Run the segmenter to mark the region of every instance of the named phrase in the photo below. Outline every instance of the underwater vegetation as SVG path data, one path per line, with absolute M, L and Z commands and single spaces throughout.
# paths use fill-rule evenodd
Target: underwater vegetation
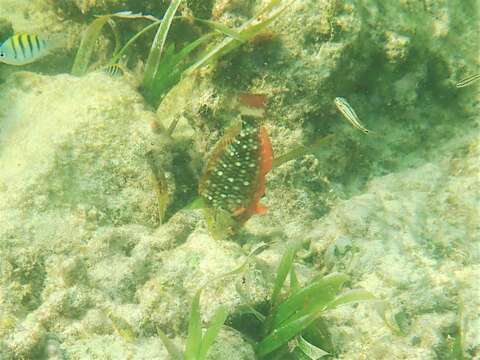
M 267 311 L 263 313 L 249 306 L 246 307 L 245 313 L 236 318 L 234 324 L 240 324 L 239 331 L 245 331 L 245 335 L 256 342 L 255 347 L 257 355 L 261 358 L 276 359 L 319 359 L 324 356 L 335 355 L 336 351 L 330 336 L 327 323 L 322 319 L 323 314 L 327 311 L 343 304 L 376 299 L 373 295 L 367 291 L 360 289 L 342 291 L 342 287 L 350 278 L 346 275 L 339 272 L 313 278 L 302 287 L 299 283 L 295 272 L 294 261 L 297 246 L 289 246 L 285 252 L 278 266 L 271 296 L 268 301 Z M 246 326 L 242 318 L 246 315 L 254 315 L 253 323 Z M 283 295 L 281 293 L 288 276 L 290 280 L 289 288 Z
M 6 0 L 0 3 L 6 23 L 0 23 L 1 39 L 13 66 L 0 64 L 0 320 L 0 359 L 118 358 L 239 360 L 268 359 L 473 359 L 478 357 L 477 235 L 478 181 L 478 69 L 466 49 L 473 23 L 467 14 L 469 0 L 455 6 L 448 2 L 314 1 L 193 1 L 106 1 Z M 44 52 L 49 28 L 67 33 L 71 48 L 54 53 Z M 263 252 L 246 253 L 261 241 L 270 244 Z M 76 75 L 61 74 L 54 61 L 62 61 L 62 70 Z
M 199 300 L 200 302 L 201 288 L 194 296 L 190 312 L 190 317 L 186 342 L 185 351 L 182 353 L 160 329 L 157 329 L 158 334 L 173 360 L 205 360 L 207 357 L 208 351 L 213 344 L 220 330 L 228 315 L 227 309 L 224 307 L 219 307 L 214 314 L 207 329 L 203 335 L 202 332 L 200 314 L 200 309 Z
M 172 22 L 176 19 L 184 19 L 174 15 L 183 0 L 176 0 L 171 2 L 163 18 L 159 19 L 149 15 L 135 14 L 127 11 L 113 14 L 100 16 L 92 23 L 84 34 L 76 56 L 71 74 L 79 76 L 86 73 L 98 38 L 104 25 L 109 24 L 115 35 L 116 46 L 109 65 L 114 65 L 131 45 L 144 33 L 158 27 L 146 61 L 142 84 L 146 98 L 152 105 L 157 106 L 168 91 L 184 77 L 190 75 L 201 67 L 211 63 L 235 49 L 242 44 L 252 39 L 263 30 L 287 8 L 288 4 L 283 4 L 278 0 L 271 0 L 260 13 L 237 29 L 231 29 L 224 25 L 207 19 L 193 18 L 189 20 L 209 26 L 214 32 L 208 33 L 184 46 L 176 53 L 174 44 L 167 46 L 166 41 Z M 121 49 L 118 41 L 119 37 L 115 19 L 146 19 L 154 22 L 135 34 Z M 207 45 L 204 50 L 191 59 L 187 60 L 188 56 L 199 47 L 206 44 Z M 217 41 L 212 40 L 221 35 L 225 36 L 223 40 Z
M 183 79 L 187 78 L 205 65 L 211 64 L 243 44 L 253 39 L 285 11 L 291 2 L 282 3 L 277 0 L 270 1 L 256 16 L 237 28 L 232 29 L 220 23 L 205 19 L 195 18 L 189 19 L 210 27 L 214 31 L 205 34 L 176 51 L 174 44 L 167 45 L 167 37 L 173 21 L 182 18 L 174 16 L 182 0 L 172 1 L 162 20 L 149 15 L 124 12 L 100 16 L 89 26 L 83 37 L 72 68 L 72 74 L 79 76 L 87 72 L 97 39 L 105 25 L 109 25 L 115 36 L 115 49 L 111 59 L 105 66 L 108 72 L 126 71 L 118 62 L 129 47 L 145 33 L 158 27 L 146 62 L 141 86 L 146 99 L 157 108 L 168 92 Z M 211 152 L 199 185 L 199 195 L 204 201 L 196 201 L 194 206 L 189 208 L 203 207 L 210 232 L 218 238 L 233 232 L 254 214 L 267 212 L 258 202 L 265 192 L 265 175 L 275 166 L 312 152 L 324 142 L 322 138 L 310 145 L 300 146 L 276 160 L 265 128 L 261 124 L 262 113 L 266 105 L 265 95 L 245 94 L 239 97 L 244 109 L 249 107 L 253 110 L 252 114 L 245 114 L 244 119 L 232 125 Z M 114 21 L 119 19 L 136 20 L 140 19 L 153 21 L 136 34 L 121 47 L 117 27 Z M 368 133 L 346 100 L 342 99 L 340 109 L 350 123 L 363 132 Z M 159 201 L 160 219 L 163 220 L 170 200 L 167 186 L 155 186 Z M 177 124 L 172 123 L 166 132 L 170 137 Z M 163 178 L 158 169 L 153 169 L 156 179 Z M 190 59 L 191 53 L 197 53 Z M 217 40 L 220 35 L 224 39 Z
M 217 308 L 210 321 L 211 322 L 203 334 L 202 332 L 200 310 L 200 298 L 203 290 L 210 284 L 218 280 L 240 274 L 244 271 L 251 257 L 261 250 L 263 246 L 259 246 L 247 256 L 247 260 L 239 267 L 225 274 L 223 274 L 209 281 L 196 292 L 193 298 L 191 306 L 187 334 L 185 349 L 183 352 L 168 338 L 162 330 L 157 328 L 158 334 L 171 357 L 175 360 L 205 360 L 211 347 L 216 339 L 220 330 L 228 316 L 228 311 L 226 307 L 222 305 Z
M 231 29 L 224 25 L 210 20 L 197 18 L 190 19 L 212 28 L 213 32 L 207 33 L 176 51 L 174 43 L 167 46 L 167 37 L 173 21 L 183 17 L 175 17 L 182 0 L 172 1 L 161 20 L 150 15 L 136 14 L 124 12 L 100 16 L 92 22 L 84 34 L 72 67 L 72 74 L 79 76 L 87 73 L 96 42 L 104 26 L 108 24 L 114 34 L 115 48 L 111 59 L 104 67 L 108 73 L 125 72 L 125 68 L 118 63 L 127 49 L 145 33 L 158 27 L 147 58 L 141 86 L 146 99 L 156 108 L 169 91 L 184 78 L 192 74 L 202 67 L 212 63 L 253 38 L 262 31 L 287 8 L 288 3 L 281 5 L 279 0 L 272 0 L 253 18 L 236 29 Z M 216 215 L 206 210 L 206 217 L 213 234 L 217 231 L 213 230 L 221 221 L 226 221 L 228 225 L 221 225 L 220 230 L 236 223 L 241 224 L 254 214 L 266 212 L 259 207 L 259 199 L 264 195 L 265 175 L 272 168 L 273 154 L 265 128 L 258 126 L 259 119 L 247 120 L 232 126 L 214 151 L 199 186 L 199 193 L 210 207 L 215 209 Z M 220 176 L 223 170 L 213 169 L 212 159 L 222 156 L 220 148 L 228 146 L 230 142 L 239 142 L 233 138 L 238 135 L 243 138 L 248 129 L 241 129 L 242 123 L 258 130 L 254 132 L 258 140 L 251 144 L 253 152 L 247 156 L 235 151 L 230 159 L 218 159 L 223 166 L 230 164 L 234 165 L 233 171 L 239 172 L 242 176 L 232 173 L 225 177 L 231 184 L 220 184 L 209 176 Z M 122 47 L 119 42 L 120 38 L 115 20 L 119 19 L 136 20 L 141 19 L 153 22 L 138 32 Z M 170 200 L 167 186 L 155 186 L 159 201 L 160 219 L 163 219 Z M 228 202 L 227 196 L 233 196 L 236 203 L 235 210 L 228 204 L 227 209 L 236 219 L 233 223 L 227 219 L 219 219 L 230 216 L 222 213 L 225 208 L 224 196 Z M 216 186 L 221 186 L 226 190 L 230 186 L 230 195 L 211 189 Z M 176 124 L 172 123 L 166 133 L 171 136 Z M 153 169 L 156 179 L 163 177 L 158 170 Z M 191 59 L 187 58 L 195 51 L 199 52 Z M 251 175 L 246 177 L 241 174 L 248 171 Z M 266 101 L 262 101 L 260 107 L 264 107 Z M 242 167 L 244 161 L 251 162 Z M 205 47 L 203 51 L 197 51 L 201 47 Z M 219 36 L 225 37 L 218 41 Z
M 229 314 L 224 306 L 217 307 L 208 327 L 202 336 L 199 301 L 203 288 L 220 279 L 241 274 L 253 257 L 265 247 L 259 246 L 249 254 L 246 262 L 235 270 L 211 280 L 197 291 L 192 301 L 185 351 L 182 353 L 160 329 L 156 330 L 173 359 L 203 360 L 225 321 L 253 344 L 259 359 L 298 359 L 317 360 L 325 356 L 333 356 L 337 352 L 331 338 L 327 322 L 321 317 L 325 312 L 344 304 L 377 299 L 370 293 L 362 289 L 342 290 L 344 284 L 349 281 L 349 277 L 341 273 L 334 273 L 324 276 L 317 276 L 302 287 L 299 283 L 294 268 L 296 246 L 289 246 L 281 259 L 272 288 L 271 296 L 268 300 L 267 312 L 263 313 L 248 304 L 241 304 L 239 314 L 231 314 L 228 321 Z M 288 277 L 290 278 L 289 290 L 282 294 L 282 289 Z M 253 321 L 248 319 L 253 314 Z
M 98 16 L 88 27 L 83 36 L 72 66 L 72 74 L 78 76 L 86 74 L 90 69 L 90 63 L 99 37 L 105 25 L 109 26 L 114 38 L 115 45 L 110 61 L 99 68 L 114 77 L 125 73 L 129 70 L 119 62 L 131 46 L 147 32 L 158 28 L 145 63 L 141 86 L 143 94 L 149 103 L 157 108 L 169 91 L 183 79 L 188 77 L 204 66 L 213 63 L 241 45 L 253 39 L 284 12 L 291 3 L 272 0 L 251 19 L 237 28 L 233 29 L 214 21 L 194 17 L 187 20 L 199 23 L 213 30 L 186 44 L 177 52 L 173 43 L 167 46 L 167 38 L 173 21 L 186 18 L 182 16 L 175 16 L 182 0 L 171 1 L 162 19 L 149 15 L 127 11 Z M 252 144 L 254 153 L 243 155 L 229 143 L 240 141 L 234 139 L 237 134 L 241 137 L 246 130 L 241 130 L 242 125 L 260 123 L 256 120 L 240 121 L 231 127 L 213 150 L 199 185 L 199 195 L 205 200 L 202 207 L 210 207 L 204 211 L 211 233 L 217 233 L 216 228 L 220 229 L 216 237 L 229 232 L 231 227 L 243 223 L 256 213 L 265 213 L 266 209 L 258 204 L 265 191 L 265 176 L 273 167 L 315 151 L 321 145 L 332 136 L 318 139 L 309 145 L 301 145 L 275 159 L 265 128 L 253 125 L 259 129 L 258 144 Z M 20 65 L 35 61 L 47 53 L 47 42 L 36 35 L 18 34 L 3 43 L 5 61 L 11 58 L 10 63 Z M 171 201 L 165 177 L 150 158 L 151 154 L 146 154 L 146 158 L 152 169 L 154 187 L 159 201 L 159 218 L 162 223 Z M 145 20 L 153 22 L 139 31 L 122 46 L 118 20 Z M 365 133 L 370 132 L 361 123 L 355 111 L 344 98 L 337 97 L 334 101 L 339 111 L 352 126 Z M 224 173 L 222 169 L 213 169 L 217 160 L 221 166 L 235 163 L 241 176 L 225 175 L 229 184 L 220 184 L 214 177 Z M 157 124 L 157 129 L 171 137 L 177 123 L 172 122 L 167 131 L 163 124 Z M 230 159 L 219 159 L 224 147 L 232 147 L 225 152 L 233 152 Z M 259 158 L 259 162 L 246 164 L 242 169 L 242 162 Z M 251 167 L 251 177 L 244 176 L 247 171 L 246 166 Z M 225 205 L 228 201 L 235 201 L 237 206 Z M 260 107 L 265 107 L 266 101 L 262 100 Z M 206 3 L 205 7 L 211 10 L 211 6 Z M 227 219 L 231 214 L 236 219 Z M 218 36 L 224 36 L 218 41 Z M 190 58 L 193 53 L 197 54 Z

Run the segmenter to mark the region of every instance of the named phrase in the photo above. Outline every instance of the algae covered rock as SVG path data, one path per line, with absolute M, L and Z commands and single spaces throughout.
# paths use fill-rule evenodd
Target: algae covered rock
M 221 304 L 233 315 L 245 304 L 260 306 L 269 300 L 274 269 L 288 240 L 301 240 L 308 245 L 299 252 L 299 281 L 333 270 L 349 273 L 353 285 L 369 290 L 385 303 L 341 307 L 325 316 L 341 359 L 448 358 L 452 342 L 461 336 L 466 356 L 478 356 L 478 249 L 478 93 L 475 88 L 455 89 L 455 82 L 478 66 L 475 1 L 458 2 L 297 0 L 261 34 L 211 66 L 183 80 L 166 98 L 155 114 L 147 109 L 138 90 L 123 80 L 93 72 L 81 78 L 64 75 L 47 76 L 1 66 L 0 75 L 0 157 L 0 358 L 111 358 L 166 359 L 167 353 L 157 334 L 160 328 L 180 347 L 184 345 L 192 297 L 204 286 L 200 302 L 203 326 Z M 312 147 L 310 155 L 287 162 L 268 174 L 266 197 L 269 213 L 250 219 L 237 237 L 215 240 L 207 233 L 200 211 L 183 209 L 195 196 L 197 179 L 206 154 L 235 116 L 231 104 L 239 92 L 261 93 L 270 98 L 265 123 L 278 156 L 304 144 L 307 148 L 321 137 L 332 134 L 328 142 Z M 170 1 L 5 1 L 0 4 L 5 31 L 64 31 L 72 43 L 95 15 L 127 10 L 162 16 Z M 236 28 L 269 1 L 192 1 L 185 1 L 180 13 L 209 17 Z M 223 328 L 210 354 L 211 359 L 254 359 L 254 350 L 239 333 Z M 158 199 L 152 179 L 152 164 L 165 174 L 172 199 L 167 224 L 160 224 Z M 332 99 L 345 96 L 373 135 L 365 136 L 350 127 L 337 112 Z M 71 59 L 64 54 L 27 67 L 51 74 L 70 68 Z M 202 27 L 184 22 L 167 36 L 167 44 L 183 45 Z M 220 277 L 246 262 L 246 248 L 265 240 L 272 248 L 251 260 L 236 276 Z M 141 71 L 141 59 L 152 40 L 141 41 L 127 64 Z M 113 38 L 106 31 L 94 52 L 100 60 L 108 58 Z M 148 124 L 159 121 L 166 126 L 179 119 L 174 135 L 154 134 Z M 122 36 L 134 31 L 126 25 L 118 21 Z
M 0 161 L 3 170 L 0 176 L 0 238 L 2 311 L 6 312 L 2 320 L 2 334 L 8 337 L 7 346 L 15 356 L 32 356 L 41 352 L 47 340 L 44 326 L 50 327 L 60 315 L 81 316 L 85 308 L 93 301 L 85 287 L 87 279 L 94 279 L 92 275 L 87 275 L 83 258 L 61 260 L 60 251 L 77 252 L 81 243 L 91 237 L 92 231 L 103 224 L 139 223 L 154 224 L 156 215 L 156 200 L 143 154 L 150 148 L 148 121 L 152 114 L 144 110 L 141 97 L 130 87 L 114 81 L 101 74 L 94 74 L 82 79 L 62 75 L 50 77 L 27 73 L 16 73 L 1 88 Z M 19 328 L 17 314 L 32 312 Z M 60 267 L 62 274 L 51 270 Z M 60 253 L 48 251 L 56 247 Z
M 252 360 L 256 359 L 256 357 L 253 348 L 247 344 L 245 339 L 239 337 L 239 334 L 231 330 L 225 330 L 220 333 L 214 344 L 210 350 L 207 356 L 207 360 L 220 360 L 224 359 L 239 360 Z
M 428 153 L 446 138 L 458 125 L 452 118 L 463 118 L 466 127 L 473 126 L 471 107 L 463 105 L 472 94 L 455 94 L 454 82 L 477 67 L 476 52 L 479 35 L 474 32 L 475 16 L 470 16 L 476 7 L 474 0 L 456 4 L 445 2 L 387 2 L 366 0 L 354 2 L 322 1 L 294 1 L 286 12 L 268 29 L 270 33 L 241 48 L 234 54 L 225 57 L 214 70 L 213 83 L 225 89 L 264 93 L 270 97 L 269 116 L 274 148 L 279 155 L 299 144 L 311 144 L 323 136 L 334 133 L 334 139 L 313 151 L 318 159 L 299 159 L 292 165 L 287 164 L 270 175 L 272 192 L 284 186 L 293 187 L 291 196 L 283 190 L 277 190 L 281 200 L 268 196 L 272 207 L 279 208 L 287 201 L 298 209 L 304 208 L 310 220 L 326 213 L 334 199 L 349 197 L 359 192 L 370 177 L 400 170 Z M 338 96 L 345 96 L 368 128 L 380 137 L 365 137 L 346 124 L 335 108 L 334 98 Z M 298 222 L 304 221 L 305 216 L 297 210 Z M 465 35 L 460 43 L 456 39 L 458 31 Z
M 149 176 L 149 171 L 144 155 L 149 149 L 148 137 L 150 133 L 148 126 L 152 114 L 144 110 L 141 97 L 130 88 L 101 74 L 93 74 L 85 78 L 79 79 L 64 75 L 51 78 L 28 73 L 19 73 L 3 86 L 1 100 L 2 116 L 0 141 L 2 148 L 0 162 L 5 170 L 0 174 L 1 207 L 2 219 L 9 219 L 13 215 L 8 211 L 38 214 L 38 222 L 43 217 L 64 212 L 69 213 L 66 217 L 78 222 L 111 223 L 119 224 L 132 222 L 154 224 L 156 202 Z M 14 218 L 8 226 L 15 226 Z M 5 231 L 5 223 L 1 231 Z
M 211 17 L 213 8 L 215 3 L 215 0 L 187 0 L 186 3 L 188 7 L 191 11 L 195 17 L 206 19 L 207 19 Z
M 472 310 L 476 301 L 471 301 L 471 293 L 478 290 L 478 283 L 471 278 L 477 272 L 480 259 L 477 198 L 480 188 L 477 178 L 480 166 L 477 160 L 480 155 L 478 137 L 466 135 L 453 140 L 444 146 L 442 153 L 448 154 L 431 163 L 416 168 L 374 179 L 369 183 L 365 192 L 335 206 L 331 213 L 316 222 L 310 235 L 311 249 L 319 261 L 331 266 L 331 270 L 347 271 L 363 286 L 387 301 L 391 307 L 390 314 L 403 337 L 384 336 L 390 332 L 376 311 L 341 308 L 333 312 L 332 319 L 340 320 L 334 328 L 339 342 L 349 341 L 349 330 L 342 325 L 345 321 L 353 322 L 357 333 L 355 341 L 349 343 L 342 357 L 348 359 L 363 354 L 369 358 L 381 359 L 393 352 L 395 358 L 415 358 L 416 354 L 421 354 L 420 358 L 432 358 L 448 348 L 449 337 L 458 337 L 458 331 L 462 332 L 465 352 L 474 354 L 480 343 L 471 336 L 479 315 Z M 377 338 L 364 349 L 363 336 Z M 378 334 L 373 334 L 367 329 L 378 328 Z M 457 332 L 448 330 L 461 324 Z
M 186 320 L 181 308 L 188 308 L 190 300 L 200 288 L 204 287 L 200 301 L 202 312 L 202 319 L 206 321 L 211 317 L 218 306 L 222 305 L 227 306 L 230 312 L 234 312 L 236 308 L 245 302 L 259 302 L 264 298 L 269 290 L 264 276 L 253 268 L 248 267 L 239 275 L 233 275 L 224 278 L 220 277 L 238 268 L 245 262 L 246 257 L 241 248 L 234 243 L 226 242 L 218 242 L 208 235 L 201 232 L 194 232 L 185 243 L 171 250 L 163 252 L 159 257 L 162 261 L 143 286 L 138 289 L 136 296 L 149 324 L 156 324 L 162 328 L 168 327 L 176 331 L 182 328 Z

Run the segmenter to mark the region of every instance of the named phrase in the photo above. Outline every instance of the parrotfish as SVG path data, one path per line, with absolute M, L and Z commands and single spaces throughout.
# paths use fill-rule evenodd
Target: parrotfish
M 52 43 L 36 35 L 24 33 L 20 33 L 12 36 L 5 41 L 0 47 L 0 62 L 12 65 L 23 65 L 31 63 L 48 54 L 52 47 Z
M 261 95 L 242 95 L 239 100 L 241 105 L 241 119 L 228 129 L 212 150 L 199 185 L 199 194 L 210 208 L 226 210 L 238 222 L 242 224 L 255 214 L 264 214 L 268 209 L 259 201 L 265 195 L 265 177 L 272 168 L 273 158 L 272 146 L 266 129 L 262 124 L 262 119 L 265 103 L 265 97 Z

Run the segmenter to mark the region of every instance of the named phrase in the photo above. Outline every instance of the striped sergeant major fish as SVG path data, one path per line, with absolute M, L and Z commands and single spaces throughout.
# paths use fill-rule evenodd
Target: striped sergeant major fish
M 369 133 L 370 131 L 363 126 L 360 121 L 359 118 L 354 110 L 350 105 L 345 98 L 341 97 L 336 97 L 334 101 L 337 108 L 344 117 L 352 126 L 361 131 L 365 133 Z
M 126 69 L 121 65 L 119 64 L 112 64 L 114 65 L 109 65 L 102 68 L 103 72 L 110 76 L 114 77 L 118 77 L 122 76 L 126 73 Z
M 31 63 L 48 54 L 51 49 L 51 45 L 50 42 L 36 35 L 24 33 L 20 33 L 12 36 L 5 41 L 0 47 L 0 62 L 2 62 L 11 65 L 23 65 Z

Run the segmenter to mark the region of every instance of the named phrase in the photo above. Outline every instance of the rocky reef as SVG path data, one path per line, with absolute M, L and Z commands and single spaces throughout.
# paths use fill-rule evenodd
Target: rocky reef
M 207 284 L 200 301 L 203 322 L 207 324 L 218 306 L 224 304 L 232 317 L 246 304 L 261 305 L 270 296 L 274 272 L 287 243 L 302 243 L 298 256 L 299 280 L 303 282 L 316 275 L 340 270 L 350 276 L 354 285 L 362 287 L 389 304 L 387 309 L 371 303 L 340 307 L 325 316 L 341 359 L 451 359 L 452 340 L 461 339 L 461 358 L 466 359 L 480 357 L 478 281 L 480 274 L 479 195 L 480 150 L 478 85 L 457 89 L 455 83 L 479 70 L 478 4 L 474 1 L 378 1 L 296 0 L 265 31 L 213 65 L 183 79 L 155 110 L 143 99 L 138 77 L 152 39 L 147 37 L 127 62 L 132 72 L 124 77 L 112 77 L 94 68 L 110 55 L 113 39 L 107 31 L 100 37 L 92 71 L 80 78 L 69 74 L 81 35 L 95 15 L 127 10 L 162 16 L 169 1 L 110 1 L 0 0 L 0 33 L 2 40 L 16 32 L 61 33 L 66 38 L 65 47 L 24 68 L 0 64 L 0 359 L 167 359 L 169 355 L 158 335 L 159 328 L 181 347 L 185 342 L 191 301 L 199 287 Z M 266 94 L 269 99 L 266 124 L 277 156 L 333 133 L 323 146 L 311 146 L 310 154 L 286 162 L 268 174 L 265 199 L 269 213 L 252 217 L 236 236 L 215 240 L 209 233 L 201 210 L 184 208 L 194 197 L 204 158 L 235 116 L 231 101 L 241 92 Z M 207 2 L 191 0 L 181 5 L 179 12 L 238 26 L 269 2 L 225 0 Z M 209 354 L 209 359 L 256 359 L 253 347 L 239 332 L 225 326 Z M 348 99 L 371 134 L 366 135 L 351 127 L 336 110 L 333 99 L 339 95 Z M 164 173 L 171 199 L 166 222 L 162 217 L 150 156 Z M 209 281 L 244 264 L 250 250 L 262 241 L 270 245 L 238 276 Z M 174 41 L 198 34 L 201 28 L 182 20 L 171 29 Z M 171 136 L 162 130 L 174 121 L 179 123 Z M 127 24 L 124 35 L 135 31 L 135 25 Z

